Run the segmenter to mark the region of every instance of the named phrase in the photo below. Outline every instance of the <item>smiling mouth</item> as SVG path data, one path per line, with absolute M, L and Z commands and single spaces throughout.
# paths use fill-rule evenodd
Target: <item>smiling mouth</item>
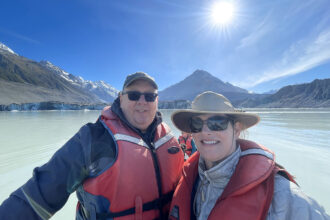
M 148 111 L 146 110 L 136 110 L 137 112 L 142 113 Z
M 218 144 L 220 141 L 211 140 L 213 141 L 209 140 L 203 140 L 201 141 L 203 144 L 210 145 Z

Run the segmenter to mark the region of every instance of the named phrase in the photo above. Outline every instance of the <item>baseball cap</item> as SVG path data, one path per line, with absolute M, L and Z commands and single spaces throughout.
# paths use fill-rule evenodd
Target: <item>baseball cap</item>
M 149 82 L 155 89 L 158 89 L 158 87 L 153 77 L 149 76 L 147 73 L 141 72 L 135 72 L 135 73 L 128 75 L 125 80 L 123 87 L 123 90 L 134 82 L 134 81 L 139 80 L 145 80 Z

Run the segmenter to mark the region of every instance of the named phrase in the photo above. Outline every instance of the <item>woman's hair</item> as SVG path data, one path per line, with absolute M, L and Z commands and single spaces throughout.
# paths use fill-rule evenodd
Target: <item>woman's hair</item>
M 242 139 L 247 139 L 248 135 L 249 134 L 247 130 L 245 129 L 246 130 L 242 130 L 240 133 L 240 134 L 239 138 Z
M 234 126 L 236 122 L 240 123 L 241 129 L 239 137 L 241 139 L 246 139 L 248 136 L 248 132 L 244 125 L 244 124 L 239 121 L 234 119 L 235 120 L 231 120 L 232 127 L 234 128 Z

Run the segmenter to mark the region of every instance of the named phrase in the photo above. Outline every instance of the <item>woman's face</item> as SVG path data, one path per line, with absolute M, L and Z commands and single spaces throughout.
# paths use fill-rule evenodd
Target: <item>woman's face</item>
M 217 131 L 213 131 L 208 128 L 206 120 L 216 115 L 208 114 L 197 116 L 204 121 L 204 124 L 201 131 L 197 133 L 192 133 L 192 136 L 197 146 L 198 151 L 200 152 L 200 156 L 204 159 L 207 169 L 209 169 L 223 160 L 236 150 L 236 140 L 239 136 L 241 129 L 240 123 L 236 122 L 233 129 L 232 123 L 228 121 L 228 125 L 225 130 Z

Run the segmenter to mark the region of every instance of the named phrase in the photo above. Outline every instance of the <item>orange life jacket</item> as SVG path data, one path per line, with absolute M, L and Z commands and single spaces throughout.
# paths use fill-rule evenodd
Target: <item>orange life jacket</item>
M 266 218 L 272 199 L 274 188 L 274 175 L 278 172 L 284 172 L 289 179 L 294 182 L 292 176 L 282 169 L 276 166 L 274 155 L 271 151 L 264 147 L 253 142 L 245 140 L 238 140 L 242 153 L 241 157 L 231 178 L 224 190 L 222 194 L 217 201 L 208 218 L 208 219 L 241 220 L 257 220 Z M 192 189 L 198 175 L 198 169 L 199 153 L 196 153 L 185 162 L 181 178 L 173 196 L 171 206 L 169 219 L 174 220 L 191 220 L 191 211 Z
M 139 135 L 124 125 L 118 117 L 109 110 L 101 118 L 109 130 L 117 145 L 117 157 L 114 163 L 110 165 L 98 175 L 85 181 L 83 185 L 84 194 L 88 199 L 89 207 L 95 207 L 94 211 L 87 207 L 88 214 L 95 213 L 97 219 L 146 219 L 151 219 L 160 218 L 160 212 L 164 212 L 166 219 L 169 208 L 169 202 L 180 176 L 183 159 L 183 154 L 178 145 L 177 141 L 171 133 L 169 128 L 166 124 L 162 123 L 157 127 L 154 140 L 154 146 L 148 146 Z M 103 213 L 99 212 L 103 209 Z
M 192 152 L 192 146 L 191 141 L 192 143 L 192 138 L 190 134 L 187 138 L 182 137 L 184 136 L 179 136 L 179 144 L 185 144 L 186 147 L 185 152 L 188 156 L 191 156 Z

